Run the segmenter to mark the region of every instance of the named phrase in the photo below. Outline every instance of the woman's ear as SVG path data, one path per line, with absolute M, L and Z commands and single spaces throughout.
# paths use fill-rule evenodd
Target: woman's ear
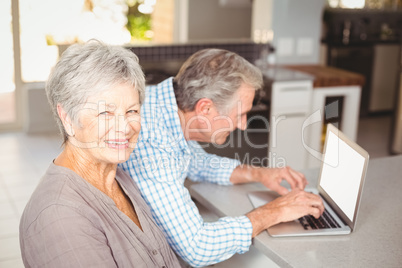
M 74 132 L 72 121 L 70 117 L 61 105 L 62 104 L 57 104 L 57 111 L 58 115 L 61 120 L 63 125 L 66 132 L 69 136 L 75 136 L 75 130 Z

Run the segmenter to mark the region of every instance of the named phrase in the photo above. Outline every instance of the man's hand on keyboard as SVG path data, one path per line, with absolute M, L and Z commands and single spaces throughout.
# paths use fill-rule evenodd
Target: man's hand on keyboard
M 253 226 L 253 238 L 262 231 L 272 226 L 281 222 L 285 222 L 295 220 L 306 215 L 313 215 L 316 219 L 320 217 L 324 210 L 324 206 L 321 198 L 317 195 L 300 190 L 296 188 L 291 192 L 276 199 L 252 211 L 246 215 L 250 220 Z

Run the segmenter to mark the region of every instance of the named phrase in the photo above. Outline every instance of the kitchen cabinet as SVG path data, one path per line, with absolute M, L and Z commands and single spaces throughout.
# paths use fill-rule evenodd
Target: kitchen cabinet
M 395 100 L 399 78 L 399 58 L 400 48 L 399 44 L 381 44 L 374 46 L 374 57 L 370 96 L 369 105 L 369 112 L 375 112 L 392 111 L 395 107 Z
M 308 152 L 305 164 L 305 168 L 316 168 L 320 166 L 321 160 L 321 154 L 326 131 L 326 123 L 332 123 L 335 125 L 352 140 L 356 142 L 358 128 L 359 110 L 362 88 L 365 82 L 364 76 L 356 73 L 336 68 L 317 65 L 296 65 L 292 66 L 286 66 L 286 68 L 306 73 L 313 76 L 313 87 L 309 117 L 305 119 L 303 129 L 305 129 L 304 148 Z
M 304 147 L 303 134 L 303 126 L 305 119 L 309 116 L 312 91 L 312 83 L 313 77 L 309 75 L 294 71 L 281 68 L 269 68 L 261 70 L 268 84 L 268 93 L 270 97 L 269 128 L 268 155 L 270 166 L 276 166 L 280 167 L 286 165 L 298 170 L 305 168 L 307 164 L 308 154 Z
M 323 141 L 325 137 L 325 125 L 330 122 L 336 124 L 351 140 L 356 140 L 358 126 L 361 89 L 365 80 L 363 75 L 335 68 L 316 65 L 296 65 L 292 66 L 272 67 L 261 70 L 268 84 L 267 94 L 270 98 L 269 135 L 268 156 L 271 166 L 281 166 L 288 165 L 297 170 L 309 168 L 316 168 L 320 166 Z

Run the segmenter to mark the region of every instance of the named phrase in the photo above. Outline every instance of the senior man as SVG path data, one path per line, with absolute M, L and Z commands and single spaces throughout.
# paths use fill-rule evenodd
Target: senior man
M 205 142 L 223 144 L 231 132 L 237 128 L 244 130 L 247 124 L 247 113 L 251 110 L 255 93 L 262 85 L 262 74 L 256 67 L 235 53 L 218 49 L 206 49 L 195 53 L 183 65 L 177 75 L 146 89 L 146 99 L 142 107 L 142 128 L 136 149 L 122 166 L 128 172 L 138 185 L 143 197 L 151 208 L 153 217 L 166 236 L 168 242 L 175 252 L 191 266 L 200 267 L 224 261 L 234 254 L 248 251 L 252 238 L 267 228 L 280 222 L 293 220 L 308 214 L 318 218 L 323 210 L 323 204 L 318 196 L 303 191 L 307 182 L 302 174 L 288 167 L 278 168 L 253 167 L 234 160 L 206 153 L 197 142 Z M 270 189 L 280 193 L 281 197 L 240 217 L 224 217 L 215 222 L 204 222 L 184 185 L 185 178 L 195 181 L 209 182 L 224 185 L 229 185 L 252 182 L 260 182 Z M 290 192 L 279 184 L 282 180 L 286 180 L 292 188 Z

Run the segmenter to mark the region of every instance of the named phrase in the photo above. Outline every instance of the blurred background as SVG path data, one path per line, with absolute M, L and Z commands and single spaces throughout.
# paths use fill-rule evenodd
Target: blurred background
M 253 106 L 252 115 L 260 119 L 249 123 L 250 132 L 235 131 L 229 138 L 235 145 L 224 148 L 206 147 L 206 151 L 230 157 L 237 155 L 243 158 L 246 154 L 252 159 L 264 159 L 274 149 L 298 169 L 315 167 L 316 163 L 308 164 L 308 154 L 304 148 L 295 149 L 301 130 L 297 127 L 313 112 L 325 109 L 328 103 L 338 101 L 338 115 L 334 122 L 370 153 L 371 158 L 402 154 L 402 0 L 68 0 L 0 0 L 0 187 L 0 267 L 23 267 L 19 252 L 18 231 L 19 218 L 33 190 L 52 159 L 59 153 L 61 143 L 56 125 L 47 103 L 44 87 L 51 68 L 69 45 L 95 38 L 109 44 L 123 46 L 137 54 L 149 86 L 175 74 L 188 56 L 200 49 L 210 47 L 222 48 L 234 51 L 262 69 L 264 76 L 263 103 Z M 277 131 L 281 140 L 276 148 L 269 148 L 269 127 L 266 123 L 277 107 L 290 118 L 282 121 Z M 269 98 L 275 87 L 286 85 L 290 82 L 300 82 L 296 87 L 309 94 L 302 98 L 297 93 L 277 100 Z M 324 120 L 313 134 L 306 134 L 307 139 L 319 141 L 324 130 Z M 322 102 L 316 102 L 313 97 L 332 90 L 343 93 L 329 94 Z M 358 99 L 351 103 L 348 93 L 355 86 L 359 87 Z M 242 266 L 242 259 L 232 258 L 225 267 Z M 304 110 L 294 110 L 302 100 L 306 100 Z M 298 71 L 313 70 L 313 78 Z M 258 261 L 258 254 L 252 252 L 246 256 Z M 246 146 L 245 137 L 258 146 Z M 285 86 L 283 92 L 293 92 L 289 88 Z M 354 117 L 350 125 L 343 123 Z

